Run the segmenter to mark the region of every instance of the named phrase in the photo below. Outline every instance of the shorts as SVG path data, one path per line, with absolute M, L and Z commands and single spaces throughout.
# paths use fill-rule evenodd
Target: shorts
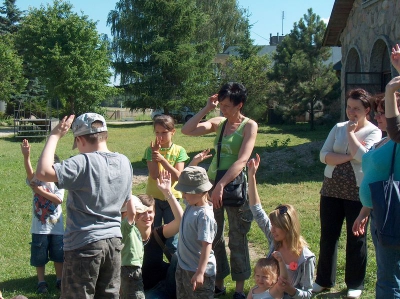
M 62 263 L 64 261 L 63 240 L 63 235 L 41 234 L 32 234 L 31 251 L 31 255 L 30 262 L 31 266 L 37 267 L 41 267 L 45 266 L 48 262 L 50 260 L 54 262 Z

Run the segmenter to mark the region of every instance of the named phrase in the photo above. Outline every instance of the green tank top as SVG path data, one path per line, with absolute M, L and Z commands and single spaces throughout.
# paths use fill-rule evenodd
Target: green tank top
M 243 133 L 245 125 L 249 120 L 246 116 L 245 118 L 235 131 L 231 134 L 227 136 L 222 136 L 221 147 L 220 161 L 219 170 L 225 170 L 229 169 L 234 162 L 238 160 L 238 156 L 243 140 Z M 214 140 L 214 144 L 215 154 L 208 170 L 208 175 L 210 180 L 215 180 L 217 169 L 217 145 L 221 131 L 222 125 L 226 119 L 224 119 L 219 123 L 216 134 L 217 134 Z

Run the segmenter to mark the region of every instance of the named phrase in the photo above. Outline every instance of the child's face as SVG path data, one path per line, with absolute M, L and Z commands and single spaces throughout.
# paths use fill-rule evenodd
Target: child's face
M 175 130 L 175 129 L 170 131 L 162 126 L 157 124 L 156 124 L 154 128 L 155 134 L 157 139 L 160 140 L 160 143 L 162 147 L 166 147 L 167 146 L 171 143 L 172 139 L 173 134 L 174 136 Z
M 271 287 L 277 282 L 276 277 L 270 270 L 266 270 L 266 269 L 263 270 L 259 268 L 256 268 L 255 271 L 255 276 L 254 274 L 255 281 L 258 287 L 266 290 L 267 289 Z
M 201 193 L 202 194 L 194 194 L 182 193 L 182 196 L 185 200 L 186 198 L 187 203 L 192 206 L 204 206 L 207 201 L 205 198 L 205 195 Z

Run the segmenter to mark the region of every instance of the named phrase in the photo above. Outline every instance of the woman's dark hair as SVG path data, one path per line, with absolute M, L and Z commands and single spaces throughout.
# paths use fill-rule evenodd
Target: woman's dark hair
M 378 107 L 385 111 L 385 97 L 384 99 L 385 94 L 383 93 L 381 93 L 374 96 L 373 107 L 374 111 L 377 112 Z M 396 91 L 395 94 L 398 108 L 399 106 L 400 108 L 400 93 Z
M 247 99 L 247 91 L 245 87 L 242 84 L 234 82 L 229 82 L 222 86 L 218 93 L 218 101 L 222 101 L 227 98 L 236 106 L 240 104 L 241 102 L 244 105 Z
M 360 100 L 362 104 L 365 109 L 370 108 L 371 108 L 371 95 L 365 90 L 360 88 L 356 88 L 349 91 L 346 96 L 346 99 L 351 99 L 349 98 L 356 100 Z

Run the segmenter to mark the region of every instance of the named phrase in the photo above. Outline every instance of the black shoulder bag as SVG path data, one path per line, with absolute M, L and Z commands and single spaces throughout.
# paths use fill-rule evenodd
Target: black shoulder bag
M 247 197 L 247 184 L 246 180 L 245 169 L 243 169 L 236 178 L 224 187 L 222 199 L 224 206 L 228 206 L 237 207 L 243 205 Z M 227 121 L 225 120 L 222 126 L 219 138 L 217 145 L 217 172 L 215 180 L 215 184 L 224 176 L 227 170 L 219 170 L 221 148 L 222 138 Z

